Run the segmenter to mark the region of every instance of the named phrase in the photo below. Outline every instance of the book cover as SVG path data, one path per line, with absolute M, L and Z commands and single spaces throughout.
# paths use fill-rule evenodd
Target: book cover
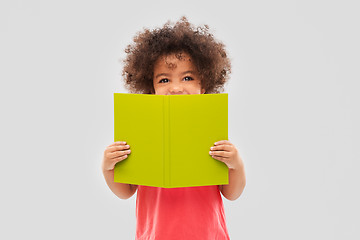
M 130 146 L 131 152 L 126 159 L 116 164 L 114 171 L 114 182 L 169 188 L 228 184 L 228 167 L 223 163 L 209 156 L 210 147 L 217 141 L 228 139 L 228 94 L 161 95 L 114 93 L 114 141 L 126 141 Z

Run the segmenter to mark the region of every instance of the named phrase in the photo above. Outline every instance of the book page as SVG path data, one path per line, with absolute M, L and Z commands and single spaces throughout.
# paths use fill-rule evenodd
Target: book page
M 130 146 L 131 152 L 126 159 L 120 162 L 115 166 L 114 173 L 114 181 L 124 183 L 152 186 L 161 186 L 164 184 L 163 153 L 163 134 L 164 136 L 163 128 L 164 124 L 163 119 L 163 100 L 162 96 L 149 95 L 143 94 L 128 94 L 114 93 L 114 141 L 126 141 Z
M 217 185 L 228 184 L 228 168 L 224 163 L 214 159 L 209 155 L 210 147 L 217 141 L 228 139 L 228 102 L 227 94 L 201 94 L 197 95 L 175 95 L 171 96 L 169 105 L 170 125 L 170 187 Z

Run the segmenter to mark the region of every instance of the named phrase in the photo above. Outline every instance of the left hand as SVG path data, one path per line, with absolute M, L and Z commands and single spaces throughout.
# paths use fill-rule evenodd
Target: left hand
M 227 140 L 223 140 L 216 142 L 210 149 L 210 150 L 209 154 L 215 159 L 223 162 L 227 165 L 229 169 L 235 169 L 239 168 L 243 166 L 243 162 L 238 152 L 236 147 L 232 143 Z

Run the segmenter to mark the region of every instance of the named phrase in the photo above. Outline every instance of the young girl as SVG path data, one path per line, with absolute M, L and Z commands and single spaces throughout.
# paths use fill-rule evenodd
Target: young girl
M 224 209 L 221 194 L 229 200 L 235 200 L 241 195 L 246 182 L 243 162 L 235 146 L 227 140 L 217 141 L 209 150 L 209 154 L 215 159 L 224 162 L 229 168 L 229 185 L 171 188 L 162 188 L 118 183 L 114 182 L 114 167 L 116 163 L 124 160 L 131 153 L 130 146 L 124 141 L 111 143 L 105 150 L 102 165 L 103 173 L 107 183 L 112 192 L 122 199 L 130 198 L 137 190 L 136 209 L 137 224 L 136 229 L 136 240 L 160 240 L 165 239 L 180 240 L 220 240 L 229 239 L 229 235 L 226 227 Z M 174 25 L 167 23 L 161 28 L 150 31 L 146 29 L 135 36 L 133 45 L 129 45 L 126 50 L 127 56 L 123 73 L 128 90 L 133 93 L 158 94 L 162 95 L 175 94 L 195 94 L 218 93 L 222 90 L 231 70 L 230 62 L 224 49 L 224 45 L 214 39 L 207 26 L 194 28 L 184 17 Z

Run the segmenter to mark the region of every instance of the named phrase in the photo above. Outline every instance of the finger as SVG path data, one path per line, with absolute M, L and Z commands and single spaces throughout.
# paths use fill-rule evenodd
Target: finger
M 114 145 L 116 146 L 109 147 L 108 150 L 109 152 L 122 151 L 130 148 L 130 146 L 128 145 Z
M 222 162 L 225 162 L 226 160 L 226 158 L 219 156 L 212 156 L 213 158 Z
M 208 153 L 212 156 L 218 156 L 226 158 L 229 158 L 230 157 L 230 153 L 229 152 L 221 151 L 211 151 Z
M 222 141 L 218 141 L 213 144 L 215 145 L 232 145 L 230 141 L 226 140 L 220 140 Z
M 129 155 L 126 155 L 116 158 L 113 159 L 113 164 L 112 168 L 114 168 L 117 163 L 122 161 L 126 159 L 128 156 Z
M 126 145 L 126 141 L 117 141 L 115 142 L 114 142 L 107 147 L 118 145 Z
M 108 154 L 108 156 L 111 160 L 112 159 L 123 156 L 124 155 L 130 154 L 131 152 L 131 150 L 126 150 L 124 151 L 116 151 Z
M 228 152 L 232 151 L 232 145 L 215 145 L 217 146 L 213 146 L 209 149 L 213 151 L 220 150 L 228 151 Z

